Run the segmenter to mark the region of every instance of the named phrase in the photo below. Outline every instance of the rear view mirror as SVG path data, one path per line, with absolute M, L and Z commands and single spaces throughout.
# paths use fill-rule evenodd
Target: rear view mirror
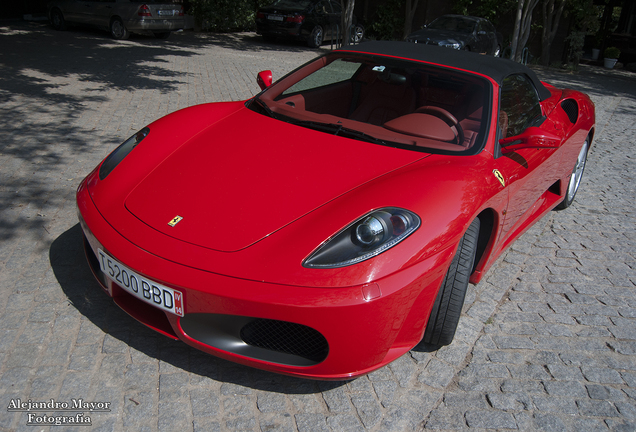
M 503 154 L 509 153 L 517 150 L 531 148 L 543 149 L 552 148 L 558 148 L 561 144 L 561 138 L 556 135 L 546 131 L 538 127 L 529 127 L 520 134 L 518 135 L 502 139 L 499 142 Z
M 262 91 L 263 90 L 271 85 L 273 81 L 273 76 L 271 70 L 266 70 L 258 73 L 257 78 L 257 82 Z

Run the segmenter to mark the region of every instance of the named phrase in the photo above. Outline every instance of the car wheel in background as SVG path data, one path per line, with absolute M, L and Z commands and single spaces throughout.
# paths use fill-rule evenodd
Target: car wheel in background
M 579 154 L 574 168 L 571 174 L 564 200 L 559 204 L 557 205 L 556 209 L 560 210 L 569 207 L 572 203 L 578 190 L 583 174 L 587 158 L 587 154 L 589 149 L 589 136 L 583 144 Z
M 361 42 L 364 36 L 364 28 L 361 24 L 357 24 L 353 26 L 353 29 L 350 42 L 353 44 L 357 44 Z
M 324 34 L 323 30 L 321 26 L 315 26 L 310 35 L 308 42 L 309 47 L 314 48 L 319 48 L 322 44 L 324 38 Z
M 437 296 L 427 324 L 422 342 L 433 345 L 441 346 L 450 344 L 455 334 L 464 302 L 470 276 L 475 260 L 480 227 L 480 220 L 475 218 L 462 238 Z
M 121 19 L 116 17 L 111 20 L 110 28 L 111 36 L 115 39 L 119 40 L 123 40 L 128 39 L 129 33 Z
M 66 23 L 64 17 L 62 13 L 58 8 L 54 8 L 51 12 L 50 14 L 50 18 L 52 25 L 55 30 L 66 30 Z

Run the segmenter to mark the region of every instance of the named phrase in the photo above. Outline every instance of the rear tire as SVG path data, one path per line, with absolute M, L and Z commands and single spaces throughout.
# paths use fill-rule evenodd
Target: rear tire
M 357 24 L 353 27 L 353 31 L 352 31 L 350 43 L 353 44 L 358 44 L 363 41 L 364 35 L 364 28 L 361 24 Z
M 441 346 L 450 344 L 454 337 L 458 324 L 465 298 L 470 276 L 474 265 L 480 229 L 480 219 L 475 219 L 471 224 L 461 240 L 456 253 L 452 261 L 434 304 L 427 324 L 422 342 L 433 345 Z
M 324 38 L 324 34 L 323 30 L 321 26 L 315 26 L 310 35 L 308 41 L 308 46 L 312 48 L 319 48 L 322 44 Z
M 129 33 L 121 19 L 117 17 L 112 19 L 110 26 L 110 32 L 112 37 L 117 40 L 123 40 L 128 39 Z

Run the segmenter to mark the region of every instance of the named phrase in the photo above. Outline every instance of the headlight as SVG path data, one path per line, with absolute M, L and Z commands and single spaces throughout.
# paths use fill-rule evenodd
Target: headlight
M 99 170 L 99 176 L 100 180 L 104 180 L 117 165 L 148 135 L 150 131 L 148 127 L 145 127 L 134 135 L 129 138 L 113 151 L 102 163 Z
M 420 218 L 414 213 L 404 209 L 390 207 L 374 211 L 362 217 L 345 228 L 326 242 L 315 251 L 303 262 L 303 266 L 311 268 L 334 268 L 352 265 L 376 256 L 394 246 L 406 238 L 420 226 Z
M 461 48 L 461 44 L 457 42 L 453 41 L 443 41 L 439 43 L 439 46 L 451 48 L 459 50 Z

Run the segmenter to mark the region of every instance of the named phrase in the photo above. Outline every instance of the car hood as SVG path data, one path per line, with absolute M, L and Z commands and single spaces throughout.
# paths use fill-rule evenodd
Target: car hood
M 464 33 L 445 30 L 422 29 L 410 35 L 407 39 L 416 39 L 419 41 L 426 42 L 427 38 L 431 42 L 438 42 L 447 40 L 452 39 L 459 41 L 465 41 L 472 36 L 470 34 Z
M 141 221 L 158 231 L 186 242 L 218 251 L 229 252 L 241 250 L 257 242 L 318 207 L 377 177 L 420 159 L 427 154 L 372 144 L 312 130 L 269 118 L 244 108 L 219 121 L 187 140 L 132 189 L 125 201 L 126 208 Z

